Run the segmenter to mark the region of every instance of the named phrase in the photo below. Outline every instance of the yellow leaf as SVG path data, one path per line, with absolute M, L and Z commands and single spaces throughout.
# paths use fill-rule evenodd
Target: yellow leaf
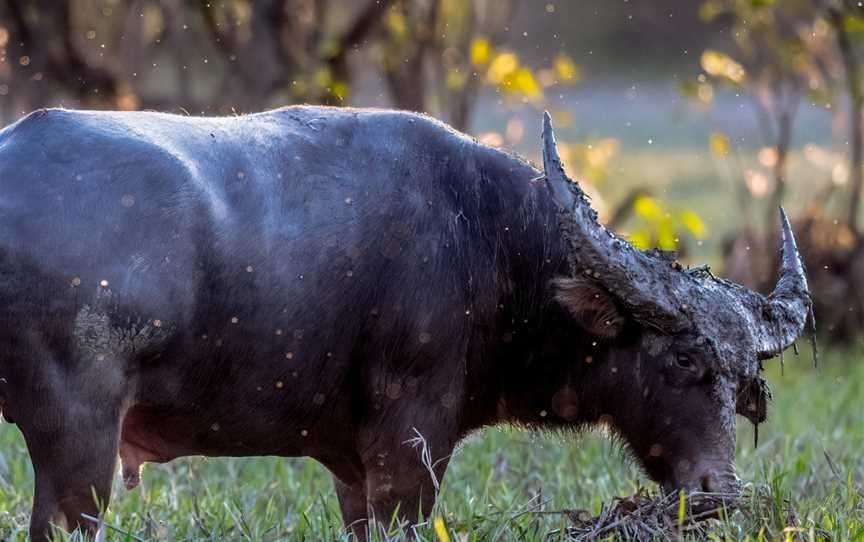
M 578 66 L 565 54 L 559 54 L 555 59 L 554 66 L 559 79 L 563 82 L 576 82 L 579 78 L 580 75 Z
M 679 219 L 681 223 L 695 238 L 700 239 L 704 238 L 706 231 L 705 225 L 701 218 L 693 211 L 689 210 L 685 210 L 680 213 Z
M 659 222 L 657 230 L 657 242 L 660 249 L 668 251 L 677 250 L 678 240 L 675 235 L 674 227 L 672 221 L 668 217 L 664 217 Z
M 528 69 L 523 67 L 518 69 L 513 73 L 512 80 L 512 90 L 521 93 L 530 98 L 538 98 L 542 93 L 539 85 L 532 72 Z
M 640 230 L 635 232 L 634 232 L 629 236 L 629 240 L 632 245 L 641 250 L 646 250 L 651 248 L 651 237 L 649 232 L 645 230 Z
M 484 65 L 489 62 L 489 59 L 491 55 L 491 46 L 489 40 L 483 37 L 480 37 L 473 40 L 470 47 L 470 60 L 473 65 L 478 66 Z
M 728 136 L 721 132 L 713 132 L 710 136 L 710 148 L 713 153 L 719 156 L 725 156 L 729 154 L 731 147 Z
M 605 168 L 610 160 L 616 153 L 619 145 L 618 139 L 610 138 L 605 138 L 594 142 L 587 147 L 585 151 L 585 159 L 589 167 L 594 168 Z
M 573 114 L 568 110 L 556 110 L 551 112 L 555 127 L 566 128 L 572 126 L 574 122 Z
M 700 59 L 700 63 L 703 70 L 711 76 L 725 78 L 737 84 L 743 82 L 746 76 L 743 66 L 727 55 L 711 49 L 704 51 Z
M 711 84 L 706 82 L 704 83 L 699 83 L 697 87 L 697 91 L 696 95 L 700 102 L 704 104 L 710 104 L 713 102 L 714 94 L 713 88 Z
M 343 81 L 337 81 L 332 84 L 331 94 L 336 97 L 341 101 L 347 100 L 348 96 L 348 92 L 349 88 L 347 83 Z
M 494 84 L 500 84 L 509 76 L 519 68 L 519 62 L 518 57 L 513 53 L 509 52 L 505 52 L 499 54 L 492 60 L 487 73 L 487 78 Z
M 435 531 L 440 542 L 450 542 L 450 537 L 445 525 L 445 523 L 442 517 L 439 516 L 435 518 L 433 523 Z
M 142 12 L 144 37 L 148 44 L 158 38 L 162 33 L 164 29 L 165 23 L 161 9 L 155 5 L 149 3 L 144 6 Z
M 447 70 L 446 80 L 446 84 L 448 88 L 453 89 L 458 89 L 463 88 L 465 84 L 467 79 L 466 75 L 462 72 L 458 70 L 454 69 Z
M 326 88 L 332 85 L 333 81 L 332 73 L 328 67 L 322 67 L 315 71 L 314 76 L 314 81 L 317 86 L 321 88 Z
M 636 214 L 650 221 L 656 221 L 660 219 L 662 215 L 662 210 L 659 204 L 653 198 L 646 196 L 639 196 L 634 203 L 634 210 Z
M 390 30 L 397 38 L 405 38 L 408 32 L 408 24 L 403 14 L 399 11 L 394 9 L 390 11 L 387 21 Z

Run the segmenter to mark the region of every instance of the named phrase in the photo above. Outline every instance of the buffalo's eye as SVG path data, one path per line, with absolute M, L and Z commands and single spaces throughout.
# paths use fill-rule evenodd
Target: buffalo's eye
M 678 354 L 676 357 L 676 365 L 680 368 L 688 370 L 692 370 L 694 368 L 694 364 L 691 358 L 685 354 Z

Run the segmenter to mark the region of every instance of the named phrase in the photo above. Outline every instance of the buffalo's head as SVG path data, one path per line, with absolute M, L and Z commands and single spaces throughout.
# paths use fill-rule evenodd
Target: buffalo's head
M 543 132 L 545 178 L 554 201 L 561 209 L 559 217 L 570 260 L 571 275 L 555 280 L 556 298 L 580 323 L 606 343 L 606 373 L 596 381 L 613 397 L 613 411 L 605 422 L 624 439 L 647 471 L 666 491 L 678 489 L 735 492 L 739 488 L 734 471 L 735 413 L 741 414 L 757 425 L 764 419 L 768 392 L 761 374 L 762 361 L 780 354 L 802 333 L 811 305 L 806 279 L 788 220 L 780 209 L 783 240 L 780 277 L 771 295 L 765 296 L 711 275 L 707 269 L 684 269 L 668 255 L 659 251 L 641 251 L 603 227 L 579 186 L 567 177 L 558 155 L 549 115 L 545 114 Z

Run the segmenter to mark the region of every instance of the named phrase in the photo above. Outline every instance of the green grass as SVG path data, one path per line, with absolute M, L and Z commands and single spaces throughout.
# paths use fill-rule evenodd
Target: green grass
M 787 355 L 784 375 L 773 361 L 768 370 L 775 397 L 767 424 L 762 425 L 759 449 L 753 449 L 751 425 L 740 419 L 737 459 L 739 474 L 747 483 L 749 496 L 741 510 L 711 524 L 710 537 L 720 540 L 783 539 L 788 534 L 806 539 L 864 540 L 864 400 L 864 353 L 827 352 L 818 371 L 812 367 L 806 351 L 798 359 Z M 190 540 L 343 540 L 337 504 L 327 470 L 310 460 L 265 458 L 243 459 L 188 458 L 165 465 L 147 465 L 141 487 L 129 493 L 118 483 L 106 521 L 128 533 L 108 532 L 108 540 Z M 479 433 L 462 446 L 451 463 L 434 516 L 443 518 L 453 540 L 559 540 L 568 524 L 566 515 L 537 513 L 580 507 L 596 513 L 615 496 L 625 496 L 650 483 L 602 434 L 591 434 L 572 440 L 502 428 Z M 0 539 L 21 540 L 25 535 L 32 491 L 32 472 L 22 439 L 15 426 L 0 426 Z M 418 539 L 437 540 L 431 525 L 418 528 Z

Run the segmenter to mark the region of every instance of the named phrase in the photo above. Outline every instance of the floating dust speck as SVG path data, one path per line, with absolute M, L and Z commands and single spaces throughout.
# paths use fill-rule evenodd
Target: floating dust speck
M 109 282 L 107 280 L 103 279 L 99 283 L 102 288 L 106 288 L 109 286 Z
M 401 384 L 397 383 L 390 383 L 386 388 L 385 392 L 388 398 L 393 399 L 393 400 L 397 399 L 401 396 L 402 392 L 402 388 Z
M 158 328 L 162 326 L 162 322 L 160 319 L 157 319 L 153 320 L 153 326 L 157 328 Z
M 231 323 L 234 324 L 238 323 L 239 321 L 238 317 L 235 316 L 231 318 Z
M 275 383 L 275 387 L 278 389 L 282 389 L 284 387 L 284 383 L 282 381 L 278 381 Z
M 290 360 L 294 359 L 294 353 L 292 352 L 287 352 L 285 356 L 286 358 L 286 359 Z
M 134 195 L 130 194 L 124 194 L 121 198 L 120 202 L 123 207 L 129 208 L 135 205 L 135 199 Z
M 80 286 L 81 282 L 81 281 L 80 277 L 75 277 L 71 279 L 71 285 L 74 287 Z

